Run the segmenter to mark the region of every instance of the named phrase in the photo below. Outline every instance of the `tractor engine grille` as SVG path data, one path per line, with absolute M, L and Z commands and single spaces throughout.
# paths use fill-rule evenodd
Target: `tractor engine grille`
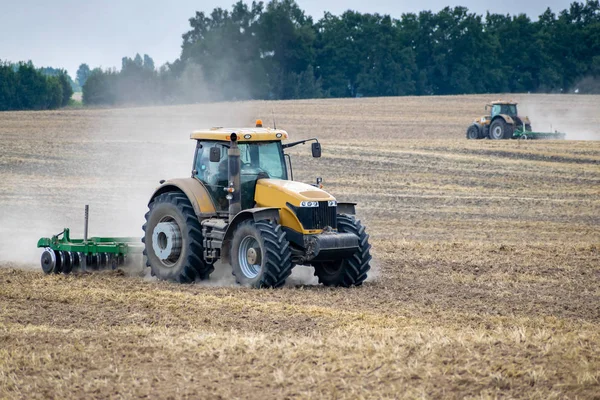
M 304 229 L 322 229 L 329 226 L 334 229 L 337 229 L 337 207 L 328 207 L 328 201 L 320 201 L 318 207 L 296 207 L 292 206 L 292 208 L 295 212 Z

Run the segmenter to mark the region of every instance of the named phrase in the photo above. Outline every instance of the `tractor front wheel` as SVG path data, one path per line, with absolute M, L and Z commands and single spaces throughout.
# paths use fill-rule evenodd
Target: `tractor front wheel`
M 370 268 L 371 255 L 370 254 L 370 246 L 368 240 L 369 236 L 366 232 L 364 226 L 354 216 L 342 214 L 337 216 L 338 226 L 338 231 L 344 233 L 352 233 L 358 236 L 359 240 L 359 248 L 351 257 L 335 261 L 315 262 L 312 263 L 315 269 L 315 274 L 318 278 L 319 282 L 327 286 L 339 286 L 343 287 L 360 286 L 364 281 Z
M 214 269 L 213 265 L 205 262 L 203 257 L 202 236 L 201 227 L 190 202 L 184 193 L 176 192 L 171 192 L 162 194 L 153 199 L 149 205 L 149 210 L 145 217 L 147 222 L 143 225 L 144 235 L 142 240 L 145 245 L 143 253 L 146 259 L 146 265 L 151 268 L 151 274 L 162 280 L 176 281 L 182 283 L 192 283 L 197 279 L 206 280 Z
M 238 283 L 244 286 L 258 288 L 275 288 L 283 286 L 290 274 L 293 266 L 291 260 L 291 250 L 284 231 L 280 225 L 272 221 L 254 221 L 250 220 L 240 224 L 234 232 L 231 244 L 231 259 L 232 271 Z
M 475 125 L 471 125 L 467 130 L 466 138 L 471 140 L 480 139 L 479 128 Z

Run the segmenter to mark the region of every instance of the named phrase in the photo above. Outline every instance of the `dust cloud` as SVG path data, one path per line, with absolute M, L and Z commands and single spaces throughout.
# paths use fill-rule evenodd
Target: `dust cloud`
M 600 140 L 600 126 L 593 124 L 593 118 L 596 118 L 597 101 L 596 96 L 578 95 L 555 95 L 561 96 L 566 100 L 558 105 L 555 102 L 551 107 L 551 96 L 540 98 L 532 98 L 526 97 L 522 99 L 519 105 L 519 114 L 528 116 L 532 122 L 532 127 L 533 131 L 544 132 L 559 132 L 566 133 L 566 140 Z M 588 101 L 575 103 L 575 101 L 567 101 L 574 98 L 583 98 Z
M 69 227 L 73 238 L 83 237 L 84 205 L 90 205 L 89 236 L 141 237 L 148 200 L 161 179 L 165 179 L 191 176 L 195 141 L 189 140 L 189 134 L 196 129 L 214 126 L 247 126 L 254 118 L 254 112 L 247 104 L 237 103 L 233 113 L 231 104 L 213 104 L 172 107 L 156 107 L 89 110 L 83 119 L 76 112 L 41 114 L 39 120 L 26 121 L 31 127 L 25 139 L 16 135 L 6 151 L 26 160 L 0 166 L 6 179 L 2 185 L 3 203 L 0 212 L 0 264 L 10 263 L 38 268 L 41 250 L 35 247 L 40 237 L 49 237 Z

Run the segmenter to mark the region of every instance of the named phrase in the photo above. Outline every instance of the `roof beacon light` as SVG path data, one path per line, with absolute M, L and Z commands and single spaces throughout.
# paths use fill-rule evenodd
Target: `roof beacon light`
M 256 126 L 257 128 L 262 127 L 263 127 L 263 123 L 261 119 L 257 119 L 256 122 Z

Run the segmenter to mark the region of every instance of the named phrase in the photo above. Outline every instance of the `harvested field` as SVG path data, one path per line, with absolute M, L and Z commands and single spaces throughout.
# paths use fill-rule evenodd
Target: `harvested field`
M 495 96 L 440 97 L 257 102 L 142 108 L 0 113 L 0 369 L 0 398 L 106 398 L 110 397 L 273 398 L 600 398 L 600 141 L 465 141 L 465 128 Z M 282 290 L 252 290 L 236 287 L 225 268 L 208 282 L 188 285 L 165 283 L 120 271 L 67 276 L 43 276 L 38 264 L 37 239 L 71 226 L 73 237 L 82 235 L 83 204 L 91 204 L 91 235 L 140 235 L 146 203 L 159 179 L 189 175 L 194 145 L 187 137 L 190 130 L 205 126 L 250 124 L 256 116 L 269 120 L 273 109 L 279 126 L 290 131 L 292 139 L 318 136 L 323 144 L 323 158 L 312 160 L 308 145 L 291 149 L 296 180 L 310 181 L 322 175 L 326 189 L 341 199 L 359 202 L 358 214 L 369 230 L 375 259 L 372 276 L 362 288 L 330 289 L 316 285 L 309 268 L 298 270 Z M 538 130 L 561 129 L 575 139 L 600 139 L 600 104 L 598 96 L 522 95 L 518 99 Z

